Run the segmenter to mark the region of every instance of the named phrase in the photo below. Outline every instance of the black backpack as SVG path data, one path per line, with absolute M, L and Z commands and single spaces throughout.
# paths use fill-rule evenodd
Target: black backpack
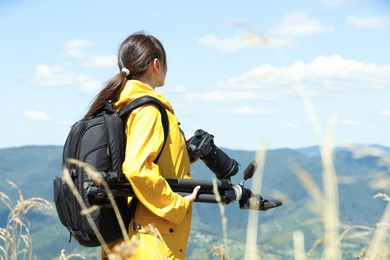
M 66 167 L 78 192 L 83 200 L 87 208 L 98 205 L 99 207 L 91 212 L 91 216 L 106 243 L 111 243 L 123 237 L 115 212 L 106 196 L 100 196 L 92 191 L 100 189 L 89 178 L 85 171 L 85 167 L 81 167 L 79 163 L 69 162 L 68 158 L 72 158 L 90 165 L 103 175 L 115 177 L 109 182 L 114 186 L 116 181 L 122 181 L 126 180 L 122 171 L 125 149 L 125 137 L 123 119 L 136 108 L 146 104 L 152 104 L 157 106 L 161 113 L 164 130 L 164 146 L 167 138 L 169 126 L 167 113 L 163 104 L 157 99 L 150 96 L 144 96 L 131 102 L 117 113 L 111 103 L 106 103 L 103 112 L 93 117 L 76 122 L 72 127 L 65 143 L 63 153 L 63 167 Z M 61 177 L 55 177 L 53 183 L 55 205 L 60 221 L 69 231 L 72 236 L 82 245 L 88 247 L 100 246 L 101 244 L 84 214 L 81 214 L 81 207 L 70 188 Z M 121 196 L 115 196 L 115 200 L 126 228 L 126 230 L 135 213 L 137 198 L 133 198 L 131 207 L 128 207 L 127 197 Z M 155 161 L 156 163 L 160 156 L 163 147 Z

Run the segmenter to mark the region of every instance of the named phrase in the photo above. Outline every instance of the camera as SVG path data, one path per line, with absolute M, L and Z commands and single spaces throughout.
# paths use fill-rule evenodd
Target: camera
M 237 161 L 231 158 L 214 144 L 214 136 L 199 128 L 194 134 L 187 142 L 187 150 L 189 154 L 191 162 L 200 158 L 206 165 L 216 176 L 219 179 L 228 179 L 233 176 L 238 172 L 238 167 L 239 165 Z

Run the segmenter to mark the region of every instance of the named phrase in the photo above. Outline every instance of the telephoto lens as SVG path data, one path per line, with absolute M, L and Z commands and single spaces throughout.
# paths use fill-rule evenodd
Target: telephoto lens
M 216 176 L 219 179 L 228 179 L 238 173 L 238 165 L 237 161 L 231 158 L 225 153 L 216 146 L 214 144 L 213 148 L 209 154 L 202 158 L 200 158 L 206 165 Z
M 232 159 L 225 153 L 215 145 L 213 140 L 214 136 L 199 128 L 195 133 L 193 137 L 187 142 L 187 148 L 190 158 L 194 159 L 199 158 L 203 161 L 210 170 L 215 174 L 218 179 L 228 179 L 236 174 L 237 174 L 239 165 L 236 160 Z

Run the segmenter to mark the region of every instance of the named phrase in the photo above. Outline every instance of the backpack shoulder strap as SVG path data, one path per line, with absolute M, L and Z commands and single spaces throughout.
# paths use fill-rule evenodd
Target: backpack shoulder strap
M 123 118 L 133 111 L 133 110 L 146 104 L 152 104 L 156 105 L 160 112 L 162 117 L 161 119 L 162 121 L 164 132 L 164 142 L 162 147 L 159 153 L 154 162 L 157 163 L 159 159 L 168 137 L 169 125 L 168 115 L 164 106 L 158 99 L 151 96 L 144 96 L 134 100 L 129 103 L 118 112 L 119 117 Z M 133 225 L 133 230 L 136 230 L 135 212 L 137 207 L 138 201 L 137 197 L 133 197 L 129 210 L 130 212 L 129 218 Z
M 162 147 L 158 155 L 155 160 L 156 163 L 160 157 L 162 151 L 164 147 L 168 137 L 169 126 L 169 122 L 167 113 L 165 107 L 160 100 L 151 96 L 143 96 L 132 101 L 120 110 L 119 109 L 118 114 L 121 118 L 125 117 L 135 109 L 142 106 L 146 104 L 152 104 L 156 105 L 160 112 L 162 117 L 161 119 L 162 121 L 164 133 L 164 142 Z

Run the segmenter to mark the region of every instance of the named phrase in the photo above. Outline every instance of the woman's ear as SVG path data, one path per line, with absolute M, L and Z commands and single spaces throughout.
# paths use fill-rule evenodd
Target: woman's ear
M 155 72 L 157 72 L 161 69 L 161 65 L 159 60 L 156 58 L 153 60 L 153 68 Z

